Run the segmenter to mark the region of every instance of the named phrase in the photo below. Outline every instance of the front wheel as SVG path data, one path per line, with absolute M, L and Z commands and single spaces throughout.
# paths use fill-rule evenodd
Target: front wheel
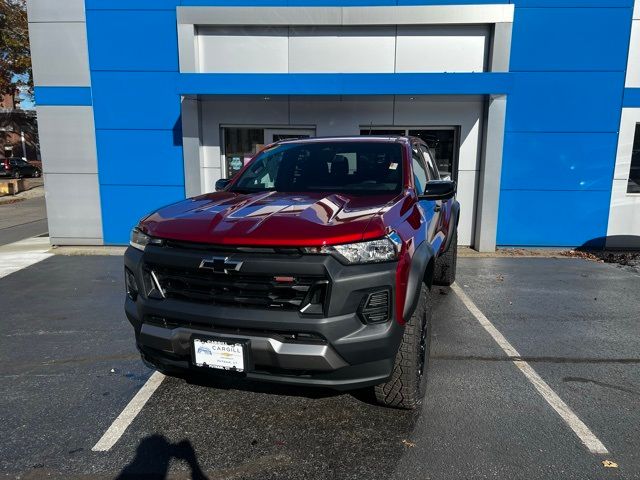
M 426 392 L 427 374 L 429 363 L 431 332 L 431 326 L 432 304 L 430 291 L 426 285 L 422 284 L 417 308 L 411 318 L 406 324 L 401 344 L 396 356 L 391 378 L 385 383 L 374 387 L 376 399 L 380 404 L 391 407 L 413 410 L 419 407 Z

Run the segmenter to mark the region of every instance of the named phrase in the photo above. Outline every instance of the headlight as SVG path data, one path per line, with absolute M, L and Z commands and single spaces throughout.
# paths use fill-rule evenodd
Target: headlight
M 162 240 L 160 239 L 154 238 L 147 235 L 141 231 L 136 227 L 131 231 L 130 240 L 130 245 L 135 248 L 139 250 L 144 251 L 146 246 L 149 244 L 158 245 L 162 245 Z
M 330 246 L 325 246 L 317 248 L 304 248 L 305 253 L 333 254 L 345 263 L 352 264 L 374 263 L 397 260 L 400 250 L 401 242 L 396 233 L 381 239 L 371 241 L 340 245 Z

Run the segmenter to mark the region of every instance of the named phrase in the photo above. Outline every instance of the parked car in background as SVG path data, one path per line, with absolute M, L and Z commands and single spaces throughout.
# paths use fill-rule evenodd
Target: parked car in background
M 31 164 L 23 159 L 18 157 L 12 157 L 0 159 L 0 176 L 12 178 L 16 178 L 31 177 L 36 178 L 41 176 L 42 172 L 40 168 Z

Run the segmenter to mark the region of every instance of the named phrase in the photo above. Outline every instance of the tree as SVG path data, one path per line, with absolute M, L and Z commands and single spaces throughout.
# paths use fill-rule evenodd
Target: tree
M 4 94 L 15 95 L 19 91 L 30 96 L 33 90 L 33 83 L 29 43 L 27 14 L 25 0 L 0 0 L 0 95 Z

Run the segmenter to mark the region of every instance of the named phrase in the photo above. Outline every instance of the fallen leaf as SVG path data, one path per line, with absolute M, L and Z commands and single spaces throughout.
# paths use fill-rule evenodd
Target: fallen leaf
M 604 468 L 618 468 L 618 464 L 610 460 L 605 460 L 601 462 L 603 463 Z
M 415 447 L 415 443 L 409 441 L 405 439 L 406 440 L 402 440 L 402 443 L 407 447 L 411 448 Z

